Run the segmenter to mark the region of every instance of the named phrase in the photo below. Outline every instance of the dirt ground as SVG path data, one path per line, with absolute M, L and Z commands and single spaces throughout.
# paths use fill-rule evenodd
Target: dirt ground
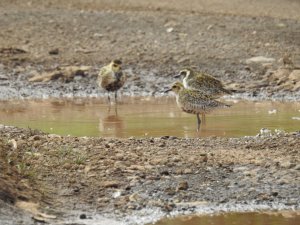
M 181 1 L 175 0 L 164 3 L 160 1 L 96 1 L 74 0 L 76 1 L 1 1 L 0 14 L 0 99 L 60 97 L 91 97 L 104 95 L 102 91 L 98 88 L 95 81 L 99 68 L 113 59 L 119 58 L 123 61 L 125 71 L 129 78 L 122 92 L 127 95 L 159 95 L 163 88 L 174 81 L 173 75 L 186 66 L 193 67 L 210 73 L 224 82 L 229 88 L 238 90 L 242 97 L 249 97 L 300 100 L 300 54 L 299 49 L 300 43 L 299 2 L 278 0 L 251 1 L 251 5 L 239 0 L 229 1 L 199 1 L 189 0 L 184 6 Z M 47 83 L 27 81 L 33 76 L 49 72 L 67 66 L 91 66 L 87 72 L 71 79 L 64 79 Z M 250 59 L 258 56 L 266 57 L 253 63 Z
M 69 97 L 98 97 L 104 94 L 96 85 L 97 70 L 112 59 L 121 58 L 129 79 L 123 90 L 124 95 L 134 96 L 149 95 L 160 96 L 163 89 L 174 81 L 173 75 L 186 65 L 208 72 L 221 79 L 227 87 L 238 91 L 233 97 L 300 101 L 300 2 L 296 0 L 255 0 L 250 2 L 238 0 L 225 1 L 219 0 L 187 0 L 184 5 L 180 0 L 161 1 L 129 0 L 102 1 L 90 0 L 41 1 L 1 0 L 0 5 L 0 100 L 10 100 L 28 98 Z M 99 215 L 129 224 L 143 224 L 169 214 L 193 212 L 201 207 L 238 210 L 266 208 L 271 209 L 300 209 L 300 173 L 300 132 L 241 138 L 207 138 L 187 139 L 174 137 L 117 139 L 72 137 L 44 134 L 39 131 L 0 126 L 0 224 L 31 224 L 35 223 L 66 224 L 90 224 Z M 67 76 L 45 82 L 32 82 L 29 78 L 58 70 Z
M 133 218 L 142 211 L 160 209 L 164 216 L 171 212 L 184 213 L 196 211 L 197 207 L 216 205 L 219 207 L 223 205 L 223 210 L 228 206 L 247 205 L 251 210 L 263 205 L 276 209 L 298 209 L 300 202 L 299 196 L 300 172 L 300 133 L 282 134 L 240 138 L 204 138 L 186 139 L 173 137 L 116 139 L 104 138 L 65 137 L 45 134 L 32 130 L 25 130 L 9 127 L 1 127 L 0 131 L 1 155 L 1 180 L 0 199 L 8 204 L 14 203 L 28 210 L 33 216 L 30 220 L 69 224 L 65 216 L 72 211 L 82 213 L 73 215 L 73 219 L 84 215 L 92 219 L 95 212 L 102 215 L 135 225 Z M 11 216 L 3 214 L 2 221 L 8 223 L 12 221 Z M 154 220 L 163 215 L 147 212 L 153 216 L 148 219 Z M 11 224 L 19 221 L 22 216 L 18 216 Z M 242 206 L 239 210 L 246 210 Z

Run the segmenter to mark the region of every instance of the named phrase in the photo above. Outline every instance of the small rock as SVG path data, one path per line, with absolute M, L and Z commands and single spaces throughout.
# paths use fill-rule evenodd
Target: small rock
M 207 154 L 206 156 L 202 156 L 201 158 L 201 162 L 207 162 L 208 160 Z
M 293 81 L 297 82 L 300 81 L 300 70 L 293 70 L 290 74 L 288 78 Z
M 104 37 L 104 35 L 100 33 L 94 33 L 93 36 L 96 37 L 100 38 Z
M 279 23 L 275 25 L 278 27 L 283 28 L 287 26 L 287 25 L 283 23 Z
M 224 203 L 228 202 L 228 199 L 227 198 L 223 198 L 218 202 L 220 203 Z
M 192 173 L 192 169 L 188 168 L 187 168 L 183 170 L 183 174 L 191 174 Z
M 169 33 L 173 32 L 174 28 L 172 27 L 168 28 L 165 30 Z
M 269 109 L 268 114 L 276 114 L 277 112 L 277 110 L 275 109 L 271 110 L 270 111 Z
M 180 156 L 174 156 L 171 160 L 174 162 L 180 162 L 181 160 Z
M 57 48 L 50 50 L 49 53 L 51 55 L 58 55 L 59 53 L 59 49 Z
M 160 173 L 160 175 L 165 175 L 166 176 L 170 175 L 169 171 L 167 170 L 162 170 Z
M 291 161 L 284 161 L 286 162 L 281 162 L 280 165 L 283 169 L 284 168 L 290 169 L 296 166 L 296 164 L 294 163 L 289 162 Z
M 32 141 L 39 140 L 42 138 L 38 135 L 36 135 L 29 137 L 29 139 L 27 140 Z
M 132 202 L 136 202 L 142 200 L 141 196 L 139 194 L 135 193 L 129 196 L 129 201 Z
M 103 186 L 106 188 L 116 188 L 120 186 L 120 183 L 117 181 L 106 181 L 102 183 L 102 187 Z
M 292 205 L 297 205 L 297 200 L 295 199 L 289 199 L 291 200 L 287 200 L 289 201 L 284 204 L 291 206 Z
M 258 197 L 258 199 L 262 201 L 266 201 L 270 200 L 270 198 L 269 194 L 265 193 L 261 193 Z
M 15 151 L 17 148 L 17 143 L 15 139 L 12 139 L 7 142 L 12 146 L 12 147 Z
M 170 187 L 165 189 L 165 193 L 171 196 L 175 195 L 176 193 L 175 189 L 174 189 Z
M 129 204 L 127 207 L 127 209 L 134 210 L 138 207 L 134 204 Z
M 72 164 L 71 164 L 67 162 L 67 164 L 66 162 L 63 166 L 63 168 L 68 170 L 72 168 Z
M 214 25 L 210 25 L 205 29 L 210 30 L 212 29 Z
M 118 190 L 112 194 L 113 198 L 117 198 L 121 196 L 122 192 L 121 190 Z
M 8 80 L 8 76 L 2 75 L 0 75 L 0 80 Z
M 164 143 L 165 142 L 161 143 L 157 146 L 160 147 L 165 147 L 167 145 Z
M 86 214 L 80 214 L 79 218 L 82 219 L 87 219 L 87 218 Z
M 290 182 L 286 181 L 288 180 L 283 179 L 279 180 L 278 184 L 281 185 L 288 184 Z
M 271 136 L 272 134 L 271 130 L 270 130 L 266 128 L 261 128 L 260 133 L 260 135 L 265 136 Z
M 99 199 L 98 197 L 97 202 L 101 203 L 105 203 L 105 204 L 109 202 L 110 200 L 110 198 L 104 197 L 100 198 Z
M 296 170 L 300 170 L 300 164 L 297 164 L 294 169 Z
M 170 136 L 163 136 L 159 139 L 165 140 L 170 138 Z
M 145 171 L 145 167 L 140 165 L 132 165 L 128 168 L 132 170 Z
M 175 208 L 175 204 L 165 204 L 162 209 L 167 212 L 170 212 Z
M 253 57 L 246 60 L 247 65 L 248 64 L 255 63 L 271 63 L 275 61 L 275 59 L 273 58 L 269 58 L 262 56 L 256 56 L 258 57 Z
M 182 190 L 187 190 L 189 188 L 188 183 L 187 181 L 183 181 L 179 183 L 176 189 L 177 191 Z

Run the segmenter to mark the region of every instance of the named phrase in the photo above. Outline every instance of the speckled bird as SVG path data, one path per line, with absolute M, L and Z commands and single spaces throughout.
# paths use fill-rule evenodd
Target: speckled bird
M 196 90 L 204 93 L 207 95 L 217 96 L 221 96 L 225 94 L 231 94 L 231 91 L 225 89 L 221 81 L 215 78 L 214 77 L 202 72 L 196 72 L 191 69 L 184 69 L 180 71 L 178 75 L 175 75 L 176 78 L 184 76 L 183 83 L 184 87 L 188 89 Z
M 212 96 L 204 94 L 205 93 L 197 91 L 190 89 L 186 89 L 182 83 L 178 82 L 177 82 L 173 84 L 171 88 L 165 92 L 172 91 L 176 94 L 176 99 L 178 107 L 183 111 L 187 113 L 194 114 L 196 114 L 197 118 L 197 130 L 198 132 L 200 128 L 201 120 L 198 114 L 204 114 L 209 112 L 216 108 L 220 108 L 229 107 L 231 106 L 215 100 L 216 98 Z
M 114 92 L 115 94 L 115 100 L 117 103 L 117 92 L 124 84 L 126 80 L 126 78 L 122 71 L 122 66 L 121 68 L 122 62 L 119 60 L 113 60 L 111 63 L 101 68 L 99 72 L 98 78 L 98 82 L 99 86 L 109 92 Z M 110 97 L 108 92 L 108 100 L 110 103 Z

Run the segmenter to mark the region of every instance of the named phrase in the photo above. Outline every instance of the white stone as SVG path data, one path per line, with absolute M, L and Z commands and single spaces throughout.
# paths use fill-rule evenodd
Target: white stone
M 270 111 L 269 109 L 268 114 L 276 114 L 277 112 L 277 110 L 275 109 L 271 110 Z
M 175 29 L 172 27 L 168 28 L 165 30 L 169 33 L 170 33 Z
M 273 58 L 269 58 L 262 56 L 255 56 L 257 57 L 253 57 L 246 60 L 247 65 L 248 64 L 255 63 L 271 63 L 275 61 L 275 59 Z

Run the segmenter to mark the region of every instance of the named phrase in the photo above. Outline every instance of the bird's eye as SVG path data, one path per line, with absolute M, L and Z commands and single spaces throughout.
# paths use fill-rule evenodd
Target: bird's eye
M 115 64 L 113 64 L 113 67 L 117 67 L 117 65 Z

